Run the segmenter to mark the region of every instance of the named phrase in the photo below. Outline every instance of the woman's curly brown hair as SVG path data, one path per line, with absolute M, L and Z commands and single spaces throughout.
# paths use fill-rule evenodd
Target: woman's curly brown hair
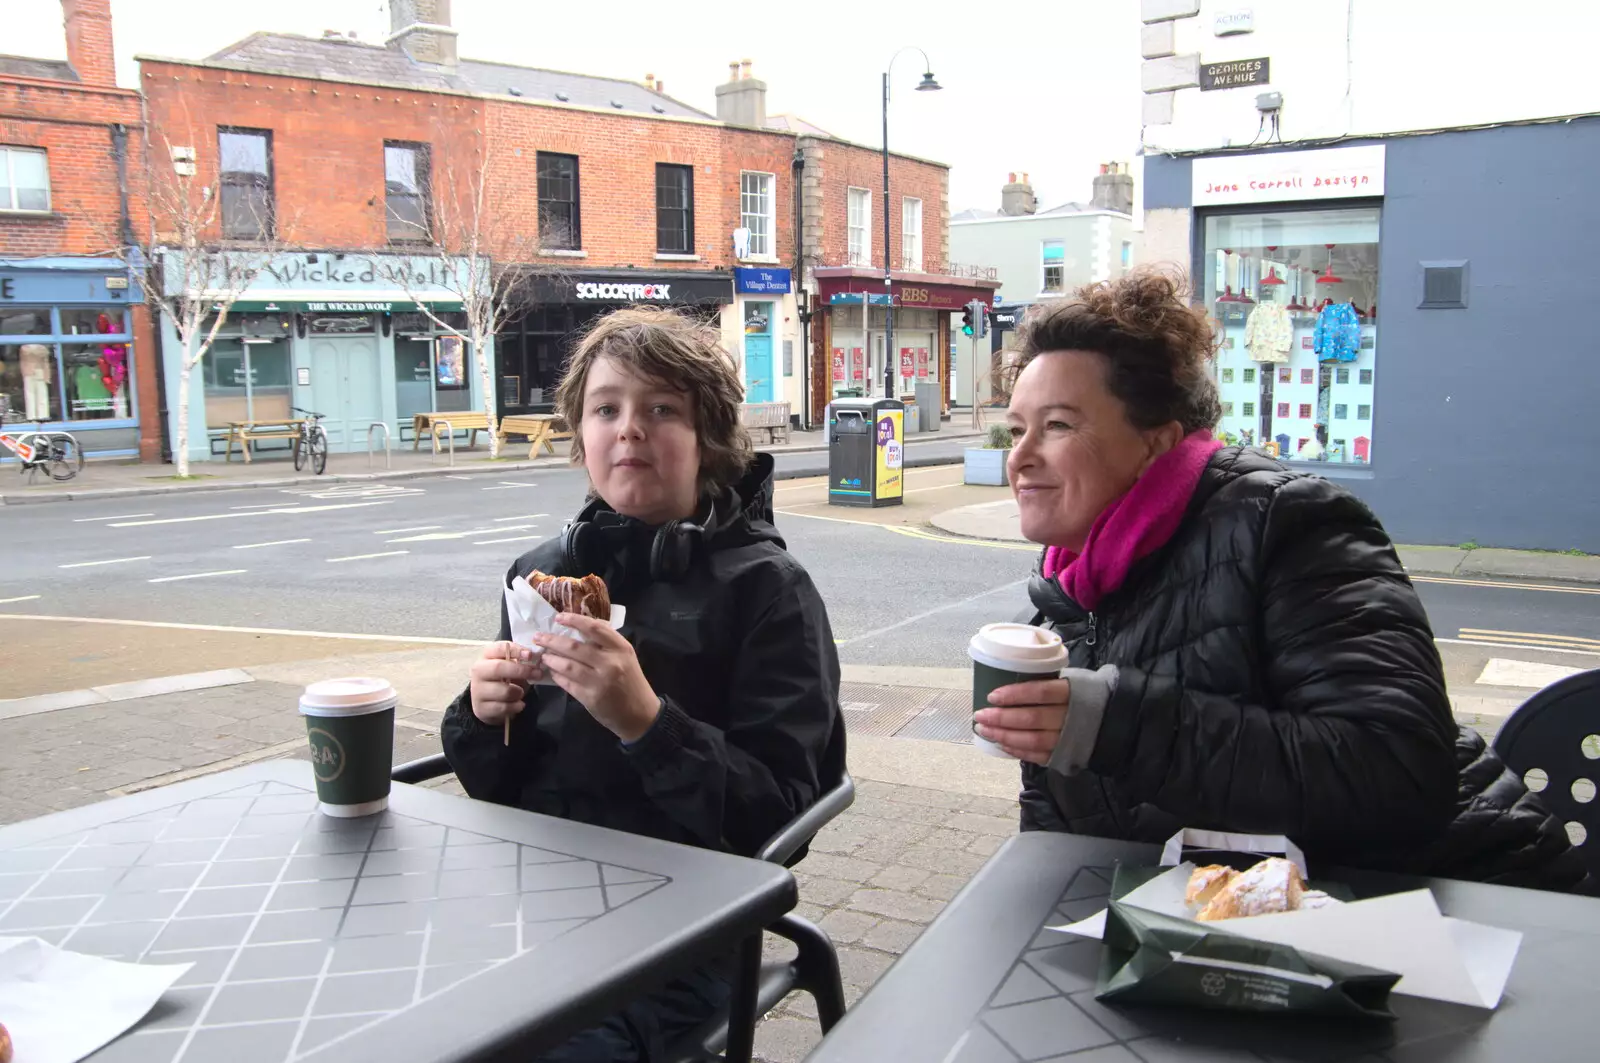
M 1180 278 L 1153 268 L 1140 268 L 1121 278 L 1087 285 L 1077 290 L 1071 298 L 1035 306 L 1022 321 L 1013 370 L 1018 373 L 1042 353 L 1071 350 L 1093 351 L 1105 357 L 1108 389 L 1125 405 L 1130 423 L 1147 430 L 1177 421 L 1187 433 L 1214 428 L 1222 413 L 1217 388 L 1208 363 L 1215 353 L 1214 331 L 1203 310 L 1188 305 L 1181 296 L 1185 286 Z
M 701 454 L 699 481 L 702 492 L 735 485 L 747 471 L 754 449 L 739 416 L 744 393 L 733 360 L 722 347 L 719 333 L 681 313 L 661 308 L 626 307 L 597 318 L 582 336 L 572 356 L 555 397 L 556 412 L 573 430 L 570 459 L 577 466 L 585 461 L 581 430 L 586 384 L 590 370 L 599 359 L 609 358 L 636 374 L 688 395 Z

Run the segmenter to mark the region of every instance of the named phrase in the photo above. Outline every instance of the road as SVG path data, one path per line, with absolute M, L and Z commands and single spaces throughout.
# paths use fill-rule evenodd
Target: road
M 485 640 L 496 631 L 500 580 L 513 558 L 553 534 L 582 503 L 587 483 L 579 470 L 554 468 L 514 474 L 475 471 L 442 478 L 217 492 L 9 508 L 0 513 L 6 563 L 0 573 L 0 614 L 103 618 L 220 627 Z M 777 484 L 778 523 L 793 553 L 807 566 L 828 604 L 842 660 L 851 665 L 961 668 L 966 641 L 976 626 L 1026 609 L 1024 582 L 1034 558 L 1025 546 L 952 540 L 911 526 L 883 525 L 897 511 L 827 508 L 823 483 L 798 478 Z M 1587 652 L 1532 657 L 1586 668 L 1600 660 L 1600 588 L 1419 579 L 1418 587 L 1441 638 L 1504 643 L 1521 657 L 1532 648 Z M 967 501 L 956 466 L 910 470 L 909 493 L 955 506 Z M 788 455 L 791 474 L 826 456 Z M 956 443 L 920 445 L 926 459 Z M 66 677 L 54 689 L 74 686 Z

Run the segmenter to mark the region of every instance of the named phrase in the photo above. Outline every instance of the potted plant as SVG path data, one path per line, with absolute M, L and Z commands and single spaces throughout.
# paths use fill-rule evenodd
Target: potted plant
M 964 484 L 1003 486 L 1008 484 L 1006 466 L 1012 444 L 1012 439 L 1009 427 L 1004 425 L 991 425 L 988 429 L 984 446 L 966 448 L 964 452 Z

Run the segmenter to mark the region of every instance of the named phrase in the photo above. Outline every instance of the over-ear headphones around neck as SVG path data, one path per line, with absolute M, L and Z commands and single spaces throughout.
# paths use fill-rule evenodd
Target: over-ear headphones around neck
M 699 520 L 671 520 L 659 527 L 652 539 L 649 551 L 649 577 L 654 581 L 673 583 L 683 580 L 693 562 L 695 550 L 705 540 L 706 528 L 715 525 L 715 506 L 708 504 L 704 517 Z M 563 560 L 569 572 L 580 575 L 602 573 L 609 559 L 605 539 L 606 527 L 620 527 L 629 519 L 602 510 L 594 520 L 575 519 L 562 530 L 561 541 Z

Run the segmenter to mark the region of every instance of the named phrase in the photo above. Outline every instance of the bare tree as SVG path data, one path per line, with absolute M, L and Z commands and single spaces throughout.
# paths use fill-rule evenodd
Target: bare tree
M 527 263 L 538 253 L 537 238 L 519 233 L 502 198 L 497 197 L 488 162 L 493 147 L 483 130 L 440 127 L 433 145 L 440 150 L 419 164 L 415 154 L 411 166 L 398 160 L 398 168 L 386 164 L 386 215 L 392 251 L 421 246 L 442 259 L 438 271 L 419 272 L 408 262 L 373 260 L 378 274 L 402 290 L 435 326 L 466 341 L 472 349 L 488 431 L 491 460 L 499 457 L 500 447 L 489 345 L 501 328 L 526 305 L 530 279 L 545 271 Z M 463 326 L 440 312 L 427 298 L 442 287 L 461 303 Z

